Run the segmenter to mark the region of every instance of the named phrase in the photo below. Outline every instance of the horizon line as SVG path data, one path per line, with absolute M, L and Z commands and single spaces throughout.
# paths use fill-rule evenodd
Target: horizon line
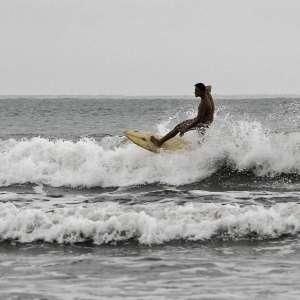
M 88 94 L 79 93 L 59 94 L 54 93 L 52 94 L 41 94 L 35 93 L 31 94 L 29 93 L 27 94 L 0 94 L 0 97 L 21 97 L 19 96 L 27 97 L 31 96 L 36 97 L 46 96 L 55 97 L 79 97 L 77 96 L 86 97 L 141 97 L 150 97 L 148 98 L 157 97 L 194 97 L 194 95 L 180 94 L 124 94 L 96 94 L 92 93 Z M 215 94 L 211 94 L 215 97 L 271 97 L 300 97 L 300 94 L 295 93 L 264 93 L 240 94 L 242 93 L 236 94 Z

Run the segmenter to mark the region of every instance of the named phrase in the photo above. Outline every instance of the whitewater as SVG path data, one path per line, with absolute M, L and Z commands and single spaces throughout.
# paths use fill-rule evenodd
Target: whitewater
M 139 129 L 164 134 L 181 121 L 195 116 L 196 100 L 189 97 L 55 97 L 39 96 L 5 97 L 0 98 L 0 250 L 0 299 L 90 299 L 127 297 L 131 299 L 199 299 L 199 295 L 204 299 L 247 299 L 252 298 L 299 299 L 300 293 L 298 281 L 300 270 L 300 99 L 288 97 L 223 99 L 216 97 L 217 112 L 215 121 L 203 137 L 194 130 L 184 135 L 190 146 L 187 151 L 153 153 L 143 150 L 127 140 L 122 132 L 127 129 Z
M 41 241 L 45 242 L 70 243 L 91 242 L 98 245 L 105 244 L 113 244 L 130 241 L 147 245 L 160 244 L 172 241 L 204 241 L 210 239 L 234 240 L 253 239 L 270 239 L 288 235 L 292 236 L 298 234 L 300 230 L 300 209 L 298 204 L 277 204 L 270 208 L 266 208 L 256 205 L 245 207 L 235 204 L 188 204 L 181 206 L 176 206 L 168 204 L 158 204 L 143 206 L 136 205 L 133 209 L 114 203 L 109 202 L 99 205 L 92 204 L 88 208 L 79 205 L 74 208 L 57 209 L 50 212 L 42 211 L 38 209 L 18 209 L 14 204 L 1 204 L 0 238 L 4 240 L 16 240 L 22 243 Z
M 162 183 L 173 185 L 180 185 L 200 181 L 212 175 L 225 165 L 238 172 L 251 171 L 256 175 L 273 177 L 283 174 L 291 174 L 300 175 L 300 133 L 270 133 L 263 128 L 260 123 L 246 121 L 232 122 L 222 119 L 209 129 L 205 137 L 198 137 L 196 133 L 188 133 L 186 138 L 193 147 L 187 151 L 176 153 L 167 153 L 154 154 L 143 151 L 127 141 L 125 137 L 116 136 L 105 138 L 99 141 L 89 138 L 82 138 L 77 141 L 58 139 L 51 140 L 39 137 L 19 140 L 11 139 L 0 141 L 0 186 L 29 183 L 44 184 L 53 186 L 92 187 L 126 186 L 139 184 Z M 163 128 L 162 134 L 171 128 Z

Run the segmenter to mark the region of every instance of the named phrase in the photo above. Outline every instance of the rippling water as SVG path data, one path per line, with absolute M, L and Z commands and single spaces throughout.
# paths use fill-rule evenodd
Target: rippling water
M 185 152 L 152 154 L 130 143 L 123 136 L 124 129 L 140 129 L 164 134 L 180 121 L 194 116 L 197 103 L 193 98 L 67 97 L 24 97 L 0 97 L 0 100 L 0 288 L 0 297 L 7 299 L 90 299 L 126 297 L 132 299 L 246 299 L 253 298 L 298 299 L 300 295 L 298 280 L 300 275 L 300 132 L 300 98 L 216 99 L 217 114 L 214 123 L 203 138 L 193 131 L 185 135 L 192 148 Z

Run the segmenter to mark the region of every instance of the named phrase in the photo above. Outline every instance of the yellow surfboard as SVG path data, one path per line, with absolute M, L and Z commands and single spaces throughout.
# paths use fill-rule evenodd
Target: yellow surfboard
M 188 146 L 188 144 L 183 138 L 179 137 L 175 137 L 165 142 L 162 146 L 163 147 L 159 147 L 152 143 L 150 139 L 152 135 L 153 135 L 158 138 L 159 137 L 151 133 L 134 130 L 128 130 L 124 132 L 126 137 L 131 141 L 137 145 L 149 151 L 156 153 L 160 152 L 161 150 L 166 151 L 177 151 L 186 149 Z

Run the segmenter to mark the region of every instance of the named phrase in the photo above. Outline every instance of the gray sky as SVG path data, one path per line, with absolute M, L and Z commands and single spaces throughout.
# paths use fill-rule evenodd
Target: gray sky
M 207 0 L 47 0 L 0 0 L 0 94 L 124 94 L 131 95 L 142 94 L 147 95 L 156 94 L 192 94 L 194 83 L 202 81 L 213 86 L 213 92 L 220 94 L 300 94 L 300 0 Z

